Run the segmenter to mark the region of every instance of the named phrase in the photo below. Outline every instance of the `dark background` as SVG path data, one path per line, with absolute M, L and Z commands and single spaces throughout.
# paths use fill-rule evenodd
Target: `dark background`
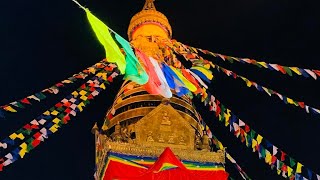
M 167 16 L 173 28 L 173 37 L 183 43 L 220 53 L 240 57 L 247 57 L 278 64 L 314 69 L 320 69 L 320 59 L 318 55 L 319 39 L 319 18 L 316 1 L 304 1 L 246 0 L 242 1 L 230 0 L 204 0 L 200 1 L 182 0 L 160 0 L 156 2 L 156 8 Z M 0 21 L 0 36 L 1 40 L 0 55 L 0 105 L 5 104 L 32 94 L 50 86 L 90 66 L 103 58 L 104 52 L 91 29 L 83 12 L 70 0 L 56 0 L 52 1 L 36 0 L 29 1 L 11 0 L 1 2 Z M 271 97 L 252 88 L 248 88 L 240 81 L 215 72 L 216 77 L 211 86 L 217 97 L 245 122 L 275 145 L 316 172 L 320 173 L 319 142 L 320 116 L 311 115 L 296 107 L 286 105 L 276 97 Z M 80 180 L 93 179 L 94 167 L 94 137 L 90 131 L 95 121 L 102 123 L 105 113 L 120 85 L 120 79 L 98 97 L 84 111 L 24 158 L 7 167 L 0 175 L 0 180 L 33 179 L 57 180 L 55 179 Z M 303 101 L 312 106 L 320 108 L 319 81 L 295 75 L 291 77 L 275 72 L 240 63 L 228 64 L 218 59 L 210 58 L 215 62 L 257 82 L 295 99 Z M 130 18 L 142 8 L 144 0 L 83 0 L 79 2 L 87 6 L 91 11 L 122 36 L 127 37 L 126 33 Z M 224 127 L 217 122 L 213 121 L 213 131 L 252 179 L 281 179 L 274 171 L 247 148 Z M 15 114 L 7 114 L 5 120 L 0 120 L 0 138 L 4 138 L 43 112 L 80 85 L 80 82 L 64 89 L 59 95 L 52 95 L 42 102 Z M 240 178 L 230 165 L 226 166 L 232 177 Z M 198 107 L 207 121 L 212 122 L 213 116 L 204 115 L 204 108 Z

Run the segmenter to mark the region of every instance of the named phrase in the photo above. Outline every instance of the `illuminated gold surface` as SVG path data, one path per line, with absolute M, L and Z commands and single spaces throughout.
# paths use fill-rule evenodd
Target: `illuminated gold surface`
M 163 152 L 164 148 L 154 147 L 124 143 L 120 143 L 108 141 L 106 143 L 106 147 L 108 147 L 108 150 L 114 152 L 120 152 L 125 154 L 143 156 L 148 156 L 159 157 L 159 155 Z M 185 160 L 201 162 L 208 162 L 225 163 L 225 152 L 224 150 L 220 150 L 216 152 L 187 150 L 185 149 L 170 148 L 173 150 L 174 154 L 178 156 L 180 160 Z
M 193 150 L 194 149 L 195 131 L 185 119 L 183 119 L 181 115 L 173 108 L 169 105 L 160 104 L 160 105 L 141 119 L 135 124 L 136 140 L 136 144 L 147 146 L 156 147 L 168 147 Z
M 172 30 L 168 20 L 166 16 L 160 12 L 156 10 L 155 5 L 154 7 L 153 1 L 147 0 L 146 0 L 145 4 L 142 10 L 133 16 L 130 22 L 128 29 L 128 34 L 129 40 L 133 40 L 139 35 L 147 36 L 148 35 L 158 36 L 167 38 L 171 38 L 172 32 Z M 149 26 L 150 23 L 155 23 L 157 27 L 153 26 Z M 148 34 L 143 34 L 146 33 Z
M 187 96 L 179 97 L 174 97 L 167 99 L 159 95 L 152 95 L 147 93 L 144 87 L 132 82 L 125 81 L 119 91 L 112 106 L 107 113 L 104 123 L 102 127 L 103 133 L 100 134 L 95 127 L 96 143 L 96 151 L 97 173 L 99 178 L 103 173 L 108 151 L 131 155 L 158 157 L 163 151 L 165 147 L 170 147 L 180 160 L 185 160 L 201 162 L 208 162 L 225 163 L 225 151 L 211 152 L 208 135 L 203 135 L 203 130 L 199 123 L 200 117 L 195 109 L 192 105 L 191 99 Z M 156 41 L 160 39 L 167 40 L 171 37 L 172 32 L 171 27 L 166 16 L 156 10 L 152 0 L 146 0 L 143 10 L 132 17 L 128 30 L 128 34 L 131 45 L 159 61 L 163 61 L 165 52 L 161 49 Z M 106 118 L 111 116 L 111 119 Z

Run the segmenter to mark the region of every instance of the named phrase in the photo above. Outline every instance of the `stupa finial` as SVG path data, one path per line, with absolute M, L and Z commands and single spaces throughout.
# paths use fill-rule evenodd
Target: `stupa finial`
M 139 36 L 159 36 L 165 38 L 171 38 L 172 34 L 172 30 L 168 20 L 166 16 L 160 12 L 156 10 L 154 3 L 155 0 L 146 0 L 142 10 L 133 16 L 130 22 L 128 29 L 128 36 L 130 41 L 134 39 Z
M 143 8 L 143 10 L 156 10 L 154 3 L 155 0 L 146 0 L 145 4 Z

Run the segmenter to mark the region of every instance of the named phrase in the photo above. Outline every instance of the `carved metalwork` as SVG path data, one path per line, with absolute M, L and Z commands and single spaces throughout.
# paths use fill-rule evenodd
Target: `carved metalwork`
M 144 156 L 159 157 L 159 155 L 163 152 L 164 148 L 146 146 L 142 145 L 133 144 L 125 143 L 121 143 L 117 142 L 107 141 L 106 144 L 106 151 L 119 152 L 130 155 Z M 185 160 L 201 162 L 208 162 L 225 163 L 225 152 L 224 150 L 220 150 L 216 152 L 204 151 L 197 151 L 184 149 L 176 148 L 170 148 L 173 150 L 174 154 L 178 156 L 181 160 Z
M 185 119 L 183 119 L 181 115 L 172 107 L 169 105 L 161 104 L 153 110 L 148 114 L 141 119 L 135 124 L 136 142 L 139 145 L 151 146 L 156 147 L 168 147 L 166 146 L 184 149 L 194 149 L 194 145 L 195 131 Z M 152 137 L 155 141 L 145 141 L 146 137 L 150 137 L 150 130 L 152 133 Z M 179 136 L 184 136 L 184 144 L 179 143 L 180 141 Z

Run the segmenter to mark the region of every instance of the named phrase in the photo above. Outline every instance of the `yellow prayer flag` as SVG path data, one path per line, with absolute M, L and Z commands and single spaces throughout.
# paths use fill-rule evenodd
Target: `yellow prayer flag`
M 261 142 L 263 138 L 260 134 L 258 134 L 257 139 L 258 144 L 261 144 Z
M 280 175 L 281 171 L 280 169 L 277 169 L 277 174 Z
M 232 112 L 228 109 L 227 108 L 227 113 L 224 113 L 225 119 L 225 126 L 227 127 L 229 125 L 229 121 L 231 116 L 230 112 Z
M 289 177 L 291 177 L 293 170 L 290 166 L 287 166 L 288 176 Z
M 106 88 L 103 82 L 100 86 L 100 88 L 104 89 L 105 91 Z
M 301 75 L 301 71 L 300 73 L 299 68 L 295 67 L 289 67 L 289 69 L 290 69 L 294 72 L 299 75 Z
M 88 69 L 90 73 L 95 74 L 96 70 L 95 68 L 92 67 L 88 68 Z
M 17 135 L 18 134 L 14 133 L 10 135 L 9 138 L 13 140 L 16 139 Z
M 76 91 L 75 91 L 71 93 L 74 97 L 77 97 L 78 96 L 78 92 Z
M 51 122 L 55 122 L 53 123 L 58 124 L 61 120 L 57 118 L 56 118 Z
M 83 99 L 81 100 L 85 101 L 89 98 L 85 96 L 81 96 L 80 99 Z
M 209 70 L 202 67 L 196 66 L 190 68 L 193 69 L 194 69 L 199 71 L 205 75 L 209 80 L 212 80 L 213 78 L 212 72 Z
M 106 81 L 107 79 L 107 73 L 101 73 L 101 72 L 97 74 L 97 76 L 102 78 L 102 79 Z
M 303 171 L 301 170 L 303 165 L 299 162 L 298 161 L 297 166 L 296 173 L 301 173 Z
M 79 105 L 77 106 L 80 112 L 84 111 L 83 110 L 83 108 Z
M 87 94 L 87 91 L 83 90 L 82 90 L 78 93 L 83 96 Z
M 266 62 L 256 62 L 261 65 L 265 68 L 269 68 L 268 67 Z
M 247 79 L 246 83 L 247 87 L 251 87 L 252 86 L 252 82 L 251 81 Z
M 21 149 L 19 153 L 20 157 L 23 158 L 24 158 L 25 154 L 27 153 L 27 149 Z
M 270 152 L 266 149 L 265 152 L 266 153 L 265 162 L 270 165 L 271 164 L 272 156 Z
M 45 111 L 43 114 L 48 116 L 49 114 L 50 116 L 50 111 Z
M 195 92 L 197 89 L 198 88 L 187 79 L 183 76 L 181 72 L 180 72 L 175 68 L 171 66 L 170 65 L 171 71 L 172 69 L 177 76 L 178 76 L 185 86 L 186 88 L 192 92 Z
M 257 141 L 254 139 L 252 139 L 252 146 L 253 152 L 255 152 L 255 148 L 257 145 Z
M 294 104 L 294 103 L 293 99 L 287 97 L 287 102 L 290 104 Z
M 14 112 L 18 112 L 10 106 L 7 106 L 3 108 L 7 111 Z
M 53 126 L 50 128 L 48 129 L 53 133 L 57 132 L 59 130 L 54 126 Z
M 59 112 L 55 110 L 50 113 L 53 115 L 58 115 L 59 113 Z
M 27 149 L 27 144 L 25 142 L 21 144 L 20 147 L 23 149 Z
M 25 138 L 23 134 L 22 133 L 18 134 L 14 133 L 10 135 L 9 138 L 13 140 L 16 140 L 14 139 L 19 138 L 21 140 L 23 140 Z

